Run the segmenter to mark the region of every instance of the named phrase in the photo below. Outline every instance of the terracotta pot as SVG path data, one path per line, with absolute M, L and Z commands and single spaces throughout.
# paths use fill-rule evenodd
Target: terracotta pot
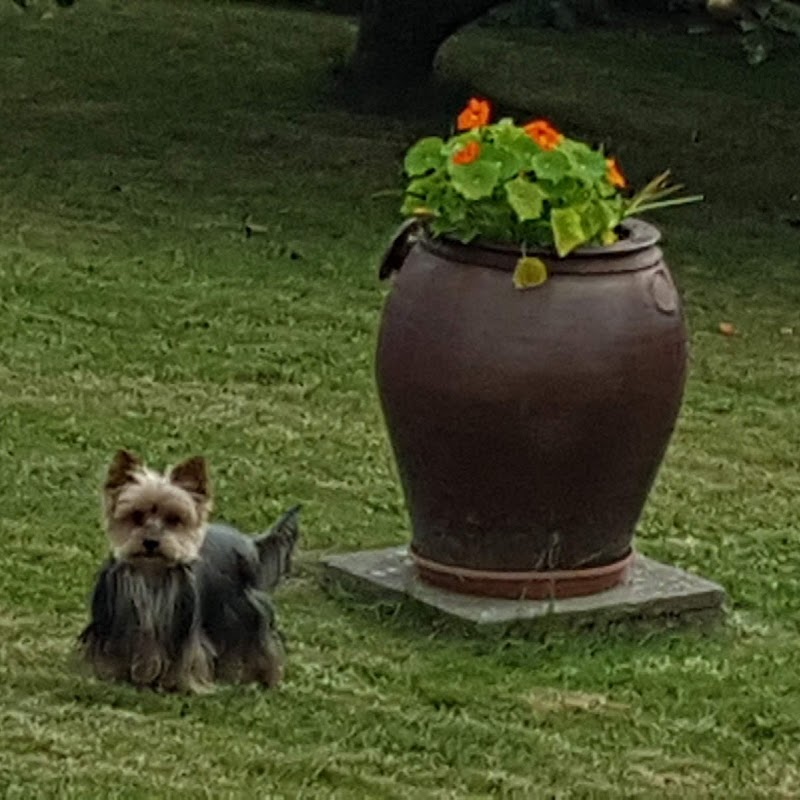
M 411 551 L 425 580 L 462 592 L 509 597 L 575 596 L 607 589 L 623 580 L 631 560 L 634 530 L 670 438 L 682 399 L 687 359 L 687 339 L 678 295 L 658 245 L 659 231 L 647 223 L 632 219 L 626 225 L 627 236 L 613 246 L 585 248 L 564 259 L 542 255 L 551 276 L 541 287 L 519 291 L 511 280 L 519 249 L 490 244 L 466 245 L 401 230 L 384 260 L 382 275 L 396 275 L 381 318 L 376 367 L 379 394 L 412 523 Z

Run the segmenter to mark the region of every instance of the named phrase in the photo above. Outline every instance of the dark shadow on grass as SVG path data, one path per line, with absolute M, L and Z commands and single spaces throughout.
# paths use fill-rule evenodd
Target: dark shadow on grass
M 424 122 L 434 126 L 451 124 L 474 89 L 468 82 L 436 76 L 426 83 L 411 87 L 387 87 L 356 79 L 350 74 L 346 62 L 332 65 L 330 73 L 330 99 L 333 104 L 345 107 L 352 112 L 378 115 L 417 123 Z

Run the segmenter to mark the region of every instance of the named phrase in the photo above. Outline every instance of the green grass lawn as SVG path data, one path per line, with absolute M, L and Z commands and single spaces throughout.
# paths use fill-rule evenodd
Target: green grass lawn
M 791 798 L 800 796 L 800 167 L 800 86 L 791 52 L 751 70 L 733 40 L 623 31 L 574 34 L 476 29 L 459 35 L 443 52 L 442 69 L 453 81 L 467 80 L 508 107 L 550 117 L 569 134 L 607 141 L 636 182 L 668 167 L 706 203 L 660 215 L 666 254 L 685 298 L 694 354 L 680 425 L 640 526 L 640 551 L 719 580 L 731 593 L 728 623 L 715 632 L 553 633 L 537 641 L 435 634 L 410 612 L 330 598 L 318 587 L 316 561 L 320 553 L 403 542 L 408 525 L 372 381 L 373 348 L 384 289 L 376 280 L 377 260 L 397 220 L 396 199 L 374 194 L 398 186 L 403 151 L 419 134 L 446 131 L 443 120 L 406 122 L 344 112 L 327 98 L 324 78 L 353 42 L 355 26 L 346 18 L 223 3 L 80 2 L 69 12 L 0 4 L 0 791 L 6 797 L 241 797 L 518 798 L 643 797 Z M 105 552 L 96 486 L 113 451 L 124 444 L 160 465 L 197 451 L 209 456 L 216 480 L 218 516 L 252 531 L 298 500 L 305 505 L 304 553 L 298 576 L 280 592 L 279 603 L 291 650 L 287 681 L 276 693 L 229 687 L 203 698 L 160 696 L 96 682 L 79 674 L 70 658 L 96 568 Z M 739 329 L 733 338 L 718 334 L 722 320 Z

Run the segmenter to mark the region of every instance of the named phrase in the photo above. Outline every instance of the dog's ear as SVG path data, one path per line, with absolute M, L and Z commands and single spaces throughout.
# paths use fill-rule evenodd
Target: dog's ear
M 212 492 L 210 477 L 206 460 L 201 455 L 190 458 L 174 467 L 171 471 L 169 477 L 170 482 L 190 493 L 198 503 L 204 505 L 210 503 Z
M 122 488 L 134 480 L 134 473 L 142 469 L 144 465 L 141 459 L 133 453 L 127 450 L 121 449 L 115 455 L 108 469 L 102 491 L 104 514 L 107 517 L 113 514 L 117 499 Z
M 133 473 L 142 468 L 143 464 L 142 460 L 135 454 L 127 450 L 121 449 L 115 455 L 109 467 L 103 489 L 108 493 L 119 489 L 127 483 L 131 482 Z

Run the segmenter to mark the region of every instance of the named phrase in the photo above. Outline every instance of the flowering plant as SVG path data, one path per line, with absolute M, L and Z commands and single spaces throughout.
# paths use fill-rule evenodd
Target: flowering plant
M 490 103 L 473 97 L 457 119 L 457 132 L 447 140 L 434 136 L 421 139 L 406 154 L 404 166 L 409 179 L 402 208 L 404 216 L 420 218 L 434 235 L 448 235 L 467 243 L 475 238 L 516 243 L 525 248 L 554 248 L 561 257 L 583 244 L 611 244 L 618 238 L 618 226 L 625 217 L 655 208 L 695 201 L 699 196 L 677 198 L 672 195 L 683 187 L 668 184 L 668 172 L 658 176 L 636 194 L 626 193 L 627 183 L 617 160 L 577 140 L 567 138 L 546 120 L 538 119 L 521 126 L 506 117 L 492 124 Z

